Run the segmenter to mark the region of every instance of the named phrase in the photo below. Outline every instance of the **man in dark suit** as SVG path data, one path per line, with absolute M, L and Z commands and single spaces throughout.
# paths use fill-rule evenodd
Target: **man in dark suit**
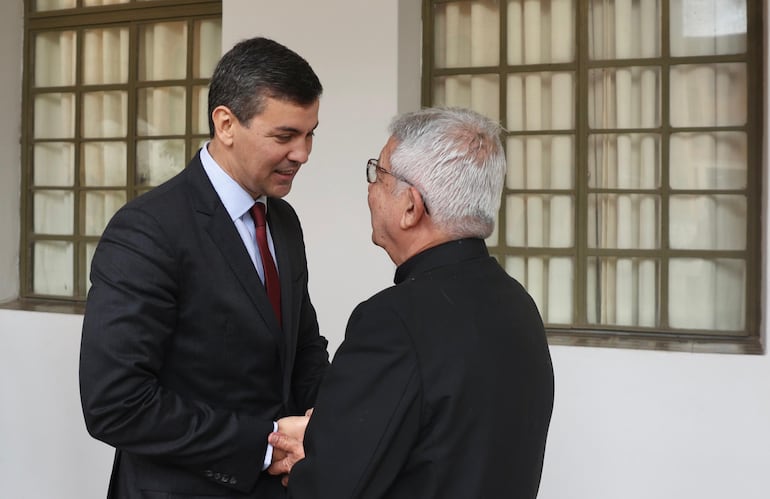
M 467 499 L 535 498 L 538 490 L 553 402 L 553 371 L 541 317 L 529 293 L 490 256 L 483 240 L 491 234 L 499 204 L 506 165 L 497 124 L 467 109 L 430 109 L 398 117 L 391 125 L 391 136 L 378 158 L 367 163 L 373 243 L 383 248 L 397 266 L 394 284 L 359 305 L 351 314 L 344 339 L 325 377 L 302 444 L 282 434 L 271 435 L 270 442 L 290 455 L 272 464 L 271 473 L 291 473 L 287 480 L 290 499 L 326 498 Z
M 280 198 L 289 193 L 294 177 L 311 152 L 322 86 L 308 63 L 294 52 L 270 39 L 258 38 L 238 42 L 219 62 L 210 82 L 208 109 L 211 139 L 180 174 L 120 209 L 106 228 L 93 257 L 90 288 L 83 325 L 80 367 L 81 396 L 86 425 L 90 434 L 116 448 L 108 498 L 228 497 L 261 499 L 286 497 L 279 479 L 264 471 L 273 459 L 267 436 L 276 429 L 292 433 L 295 419 L 282 417 L 302 414 L 314 404 L 319 383 L 328 364 L 327 342 L 319 333 L 316 314 L 309 297 L 307 264 L 300 222 L 291 206 Z M 280 287 L 271 302 L 262 280 L 276 272 Z M 256 222 L 259 202 L 266 206 L 267 227 Z M 256 238 L 261 229 L 267 236 L 263 251 Z

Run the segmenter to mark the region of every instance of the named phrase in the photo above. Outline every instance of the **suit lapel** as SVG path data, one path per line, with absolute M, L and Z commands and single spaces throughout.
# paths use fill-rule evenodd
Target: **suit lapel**
M 200 224 L 207 231 L 232 271 L 235 278 L 241 285 L 245 293 L 253 303 L 268 327 L 279 339 L 283 336 L 262 283 L 239 234 L 217 194 L 205 173 L 197 155 L 188 166 L 190 173 L 190 181 L 194 189 L 193 204 Z M 282 363 L 285 357 L 284 349 L 279 349 Z
M 282 359 L 286 359 L 296 349 L 297 333 L 297 326 L 293 323 L 299 315 L 299 311 L 294 310 L 293 271 L 289 248 L 293 243 L 291 236 L 285 229 L 291 225 L 282 220 L 283 214 L 276 203 L 271 203 L 268 198 L 269 208 L 267 212 L 267 219 L 272 236 L 279 274 L 281 288 L 282 320 L 283 328 L 281 342 L 284 346 Z M 291 372 L 284 372 L 284 399 L 287 400 L 290 392 Z M 284 371 L 289 370 L 293 362 L 284 362 Z
M 291 311 L 292 305 L 292 281 L 291 277 L 293 274 L 292 263 L 289 253 L 290 242 L 288 235 L 285 231 L 286 224 L 280 222 L 281 216 L 277 209 L 275 204 L 271 203 L 270 208 L 267 213 L 267 221 L 269 225 L 274 247 L 276 259 L 276 264 L 278 268 L 281 289 L 282 317 L 282 323 L 285 330 L 293 330 L 293 325 L 294 315 Z

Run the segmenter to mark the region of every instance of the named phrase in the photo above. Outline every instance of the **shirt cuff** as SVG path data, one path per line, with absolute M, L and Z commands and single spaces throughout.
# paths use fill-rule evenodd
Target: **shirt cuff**
M 265 455 L 263 464 L 262 471 L 266 470 L 270 465 L 272 463 L 273 447 L 272 445 L 268 443 Z M 278 427 L 277 422 L 273 422 L 273 431 L 277 433 Z

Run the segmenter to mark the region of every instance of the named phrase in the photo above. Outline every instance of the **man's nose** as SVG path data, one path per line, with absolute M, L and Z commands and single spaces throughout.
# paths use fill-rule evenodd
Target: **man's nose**
M 299 164 L 303 164 L 307 162 L 309 158 L 310 153 L 312 149 L 312 141 L 309 139 L 305 140 L 298 140 L 293 146 L 287 156 L 288 159 Z

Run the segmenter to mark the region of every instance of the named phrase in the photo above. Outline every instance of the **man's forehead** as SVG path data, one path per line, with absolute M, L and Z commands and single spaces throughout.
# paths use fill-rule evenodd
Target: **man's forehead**
M 382 160 L 388 161 L 392 152 L 395 148 L 397 144 L 396 140 L 392 135 L 383 147 L 380 153 L 379 158 L 380 162 L 384 161 Z
M 261 113 L 255 116 L 269 131 L 279 133 L 309 133 L 315 130 L 319 126 L 318 113 L 318 101 L 308 106 L 299 105 L 288 101 L 276 99 L 268 99 L 264 108 Z

